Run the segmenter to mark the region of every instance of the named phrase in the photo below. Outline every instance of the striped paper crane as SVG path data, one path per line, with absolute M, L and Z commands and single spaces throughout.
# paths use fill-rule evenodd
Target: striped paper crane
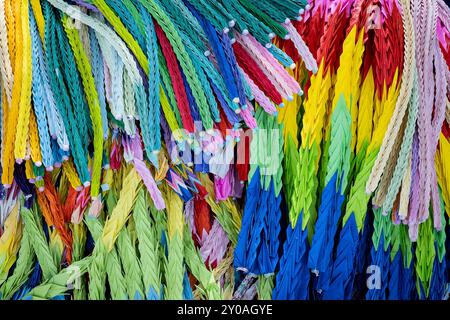
M 256 117 L 259 129 L 253 135 L 251 143 L 251 167 L 249 175 L 249 184 L 246 196 L 246 203 L 243 214 L 241 227 L 234 255 L 234 265 L 239 270 L 257 275 L 269 275 L 274 273 L 278 262 L 281 215 L 281 179 L 283 172 L 282 162 L 283 158 L 283 142 L 280 127 L 276 118 L 269 115 L 260 107 L 256 112 Z
M 312 239 L 316 217 L 316 194 L 318 187 L 318 180 L 317 176 L 321 152 L 322 134 L 322 129 L 324 125 L 330 98 L 330 91 L 332 87 L 332 77 L 336 69 L 337 57 L 341 50 L 332 44 L 338 39 L 341 33 L 337 32 L 332 34 L 326 32 L 322 37 L 318 54 L 319 68 L 317 73 L 311 76 L 308 94 L 304 102 L 304 113 L 302 119 L 303 126 L 301 130 L 301 145 L 299 151 L 299 160 L 294 172 L 293 189 L 291 193 L 289 216 L 291 224 L 288 228 L 287 235 L 274 294 L 274 298 L 284 299 L 304 299 L 308 298 L 309 272 L 307 265 L 309 245 Z M 345 2 L 344 6 L 337 6 L 325 29 L 340 27 L 343 32 L 342 20 L 349 11 L 349 4 Z M 297 277 L 298 273 L 302 275 L 297 281 L 291 281 L 293 277 Z M 297 219 L 301 216 L 301 223 L 297 225 Z M 294 258 L 298 261 L 288 261 Z M 294 254 L 297 249 L 301 251 Z
M 322 194 L 317 221 L 310 251 L 308 257 L 308 266 L 315 274 L 319 276 L 319 283 L 316 290 L 327 290 L 329 279 L 332 270 L 334 239 L 337 232 L 338 222 L 341 216 L 350 167 L 351 125 L 351 117 L 350 113 L 342 94 L 332 113 L 329 154 L 327 173 L 325 181 L 325 187 Z
M 382 210 L 388 210 L 388 206 L 381 209 L 374 209 L 374 228 L 371 247 L 370 258 L 370 265 L 378 266 L 377 272 L 380 271 L 382 275 L 380 286 L 371 286 L 366 293 L 366 299 L 371 299 L 375 300 L 380 299 L 385 301 L 388 297 L 388 283 L 391 283 L 388 279 L 392 254 L 391 251 L 395 243 L 392 238 L 393 231 L 393 223 L 399 223 L 398 219 L 394 219 L 397 213 L 397 207 L 391 208 L 392 212 L 387 212 Z M 386 7 L 381 7 L 382 14 L 387 10 L 386 14 L 383 15 L 384 19 L 380 21 L 385 27 L 386 32 L 383 32 L 384 29 L 375 29 L 373 41 L 375 46 L 379 45 L 383 38 L 389 37 L 386 33 L 395 34 L 395 26 L 399 25 L 401 18 L 400 13 L 396 5 L 391 6 L 387 5 Z M 410 127 L 409 131 L 411 131 L 415 123 L 416 109 L 412 107 L 410 115 Z M 400 268 L 398 261 L 396 267 Z M 377 199 L 376 197 L 373 202 L 376 203 Z M 399 34 L 400 40 L 403 35 Z M 379 81 L 377 78 L 375 81 Z
M 367 1 L 356 1 L 352 10 L 348 27 L 349 32 L 343 43 L 342 53 L 340 57 L 340 64 L 336 76 L 332 105 L 331 129 L 327 126 L 325 133 L 324 153 L 322 157 L 322 166 L 327 166 L 325 181 L 320 183 L 323 185 L 321 208 L 328 206 L 330 201 L 324 201 L 324 197 L 333 197 L 329 193 L 331 189 L 327 189 L 330 179 L 331 171 L 337 170 L 341 185 L 336 184 L 336 190 L 340 190 L 340 198 L 335 198 L 334 205 L 330 205 L 330 214 L 326 214 L 321 218 L 330 220 L 321 220 L 320 212 L 316 228 L 321 227 L 320 231 L 316 232 L 315 237 L 322 240 L 317 241 L 318 247 L 324 246 L 327 253 L 321 270 L 316 268 L 318 260 L 317 256 L 310 261 L 310 266 L 315 273 L 327 271 L 324 277 L 319 278 L 319 289 L 323 290 L 328 287 L 332 270 L 332 254 L 338 221 L 341 217 L 341 211 L 348 180 L 350 176 L 351 167 L 350 163 L 356 143 L 356 135 L 358 110 L 357 105 L 360 95 L 360 67 L 362 63 L 364 47 L 365 26 L 361 23 L 365 21 L 368 3 Z M 333 142 L 333 125 L 340 126 L 335 122 L 334 111 L 338 106 L 344 111 L 344 105 L 349 114 L 350 127 L 347 132 L 348 139 L 337 138 Z M 326 229 L 318 222 L 327 221 L 332 225 Z M 324 235 L 325 229 L 330 234 Z M 316 243 L 313 238 L 313 248 Z M 344 83 L 351 84 L 344 87 Z M 345 127 L 345 121 L 341 125 Z M 313 250 L 313 254 L 319 254 Z M 342 146 L 337 149 L 337 145 Z
M 369 112 L 369 115 L 362 118 L 358 125 L 361 129 L 368 122 L 374 123 L 371 140 L 366 149 L 362 148 L 365 155 L 362 160 L 358 159 L 358 153 L 355 159 L 360 161 L 359 170 L 353 173 L 353 181 L 348 196 L 348 200 L 337 247 L 329 291 L 325 292 L 324 298 L 337 299 L 351 299 L 353 283 L 352 278 L 354 262 L 359 235 L 363 227 L 367 210 L 367 206 L 370 196 L 366 194 L 365 185 L 374 162 L 393 111 L 398 93 L 398 77 L 403 59 L 403 54 L 401 50 L 397 50 L 394 44 L 394 34 L 391 34 L 387 28 L 387 19 L 381 21 L 381 28 L 375 29 L 375 36 L 378 32 L 383 35 L 384 41 L 375 41 L 376 54 L 379 58 L 375 57 L 376 64 L 373 68 L 375 88 L 374 112 L 370 116 L 370 107 L 364 112 Z M 363 92 L 371 97 L 370 87 L 371 73 L 370 68 L 363 83 L 369 87 Z M 381 59 L 386 59 L 387 55 L 393 58 L 392 68 L 386 69 Z M 391 13 L 389 3 L 380 3 L 380 12 Z M 363 144 L 368 134 L 363 128 L 359 146 Z M 370 100 L 366 102 L 364 97 L 360 97 L 360 103 L 370 104 Z

